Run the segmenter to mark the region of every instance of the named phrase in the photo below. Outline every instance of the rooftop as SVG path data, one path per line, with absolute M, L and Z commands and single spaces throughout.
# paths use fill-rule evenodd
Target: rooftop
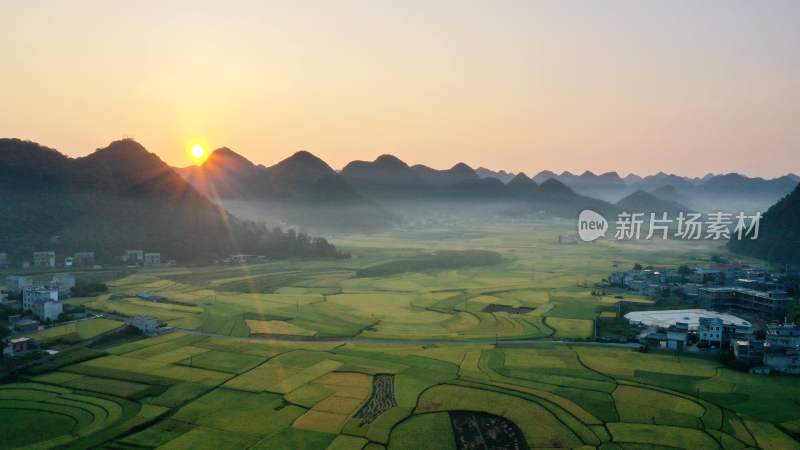
M 654 326 L 663 328 L 667 328 L 680 322 L 687 323 L 690 330 L 696 330 L 699 326 L 699 320 L 701 317 L 718 318 L 722 320 L 724 324 L 731 324 L 745 326 L 752 326 L 749 322 L 733 315 L 702 309 L 686 309 L 682 310 L 666 310 L 640 311 L 630 312 L 624 316 L 631 322 L 641 324 L 647 326 Z

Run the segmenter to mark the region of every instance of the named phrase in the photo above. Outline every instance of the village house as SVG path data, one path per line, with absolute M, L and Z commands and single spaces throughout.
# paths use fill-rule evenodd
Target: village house
M 137 329 L 143 333 L 147 335 L 151 335 L 156 333 L 158 329 L 158 322 L 155 318 L 147 316 L 134 316 L 126 320 L 127 325 L 131 326 Z
M 654 283 L 642 283 L 639 289 L 639 293 L 642 295 L 652 297 L 656 297 L 665 293 L 669 291 L 669 286 L 664 284 Z
M 733 343 L 732 348 L 735 359 L 739 362 L 748 365 L 758 366 L 762 364 L 764 355 L 765 342 L 756 340 L 749 339 L 747 340 L 738 340 Z
M 767 335 L 767 342 L 771 347 L 792 348 L 800 349 L 800 328 L 794 325 L 788 324 L 777 324 L 768 326 Z
M 722 272 L 718 270 L 699 267 L 695 267 L 686 277 L 689 282 L 701 284 L 721 285 L 724 278 Z
M 697 333 L 700 344 L 703 344 L 714 347 L 722 347 L 724 330 L 722 319 L 714 317 L 701 317 L 699 320 L 699 325 Z
M 8 317 L 8 323 L 11 328 L 17 333 L 29 333 L 37 331 L 39 327 L 39 323 L 37 321 L 29 319 L 17 314 L 18 315 L 12 315 Z
M 75 252 L 73 259 L 73 265 L 81 267 L 92 267 L 95 263 L 95 252 Z
M 76 278 L 71 274 L 64 273 L 60 273 L 53 276 L 50 282 L 50 286 L 57 289 L 60 298 L 65 298 L 72 294 L 72 290 L 76 284 Z
M 122 261 L 131 264 L 139 264 L 143 263 L 144 259 L 144 250 L 126 250 L 122 257 Z
M 161 264 L 161 254 L 157 252 L 150 252 L 144 254 L 144 266 L 157 266 Z
M 33 252 L 33 257 L 32 259 L 34 267 L 39 267 L 44 268 L 51 267 L 55 267 L 56 263 L 56 256 L 54 251 L 41 251 L 37 252 Z
M 734 354 L 738 362 L 753 364 L 762 363 L 750 370 L 754 373 L 767 374 L 771 372 L 790 374 L 800 374 L 800 329 L 794 325 L 782 324 L 768 326 L 766 341 L 757 341 L 753 340 L 743 341 L 737 341 L 734 347 Z M 761 354 L 761 360 L 756 359 Z
M 41 286 L 28 286 L 23 291 L 23 311 L 30 311 L 41 320 L 46 321 L 57 320 L 63 311 L 63 304 L 59 298 L 57 289 Z
M 764 366 L 769 367 L 771 371 L 776 372 L 790 374 L 800 374 L 800 328 L 793 325 L 772 325 L 768 327 L 764 356 Z
M 21 294 L 24 288 L 31 286 L 33 282 L 30 278 L 22 276 L 7 276 L 5 282 L 8 291 L 17 295 Z
M 703 286 L 702 284 L 694 283 L 684 283 L 677 286 L 676 293 L 688 299 L 695 299 L 699 297 L 700 290 Z
M 760 291 L 735 286 L 731 287 L 710 287 L 700 289 L 700 301 L 703 308 L 726 311 L 728 310 L 748 314 L 767 319 L 782 319 L 790 309 L 792 301 L 786 291 Z
M 785 349 L 781 351 L 774 351 L 771 349 L 767 349 L 764 354 L 764 366 L 768 367 L 770 371 L 775 372 L 789 374 L 800 374 L 800 350 L 796 349 Z
M 227 257 L 225 262 L 234 263 L 240 264 L 251 263 L 264 259 L 264 257 L 256 255 L 237 254 L 235 255 L 231 255 L 228 259 Z
M 3 356 L 8 357 L 12 357 L 21 355 L 31 351 L 37 348 L 37 346 L 34 340 L 28 337 L 19 337 L 21 338 L 10 339 L 7 344 L 5 348 L 3 348 Z
M 679 322 L 667 328 L 666 335 L 666 348 L 670 350 L 679 351 L 685 349 L 688 339 L 688 323 Z

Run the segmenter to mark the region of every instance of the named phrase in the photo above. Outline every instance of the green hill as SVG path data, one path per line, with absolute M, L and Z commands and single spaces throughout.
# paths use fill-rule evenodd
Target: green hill
M 209 201 L 155 155 L 133 140 L 119 140 L 85 157 L 71 158 L 35 143 L 12 139 L 0 139 L 0 191 L 3 201 L 0 206 L 0 243 L 13 260 L 29 259 L 32 251 L 55 250 L 59 257 L 78 251 L 94 251 L 100 260 L 109 259 L 127 249 L 139 249 L 161 252 L 163 257 L 184 261 L 205 260 L 234 253 L 255 253 L 278 257 L 336 254 L 336 250 L 324 240 L 313 240 L 303 235 L 291 235 L 240 220 Z
M 758 239 L 745 239 L 741 240 L 733 239 L 728 244 L 730 250 L 736 252 L 778 263 L 800 263 L 800 184 L 792 192 L 768 209 L 761 220 Z

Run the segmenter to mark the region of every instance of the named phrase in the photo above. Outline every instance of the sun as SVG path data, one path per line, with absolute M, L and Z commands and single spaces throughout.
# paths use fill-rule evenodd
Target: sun
M 202 159 L 205 155 L 206 151 L 205 150 L 201 145 L 197 144 L 191 147 L 191 154 L 192 158 L 198 160 Z

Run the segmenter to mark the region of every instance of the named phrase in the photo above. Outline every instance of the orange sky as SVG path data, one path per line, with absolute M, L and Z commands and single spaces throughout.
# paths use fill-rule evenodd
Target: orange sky
M 140 2 L 38 1 L 6 0 L 0 15 L 0 136 L 34 140 L 72 155 L 83 155 L 127 134 L 175 166 L 189 165 L 188 146 L 199 140 L 211 147 L 228 146 L 258 163 L 271 164 L 299 149 L 310 150 L 337 168 L 354 159 L 372 159 L 382 153 L 393 153 L 409 162 L 447 168 L 455 162 L 535 173 L 542 169 L 650 174 L 661 170 L 689 175 L 733 171 L 770 177 L 800 171 L 798 119 L 800 115 L 800 2 L 790 0 L 707 2 L 671 1 L 523 1 L 385 2 L 381 1 L 293 2 Z

